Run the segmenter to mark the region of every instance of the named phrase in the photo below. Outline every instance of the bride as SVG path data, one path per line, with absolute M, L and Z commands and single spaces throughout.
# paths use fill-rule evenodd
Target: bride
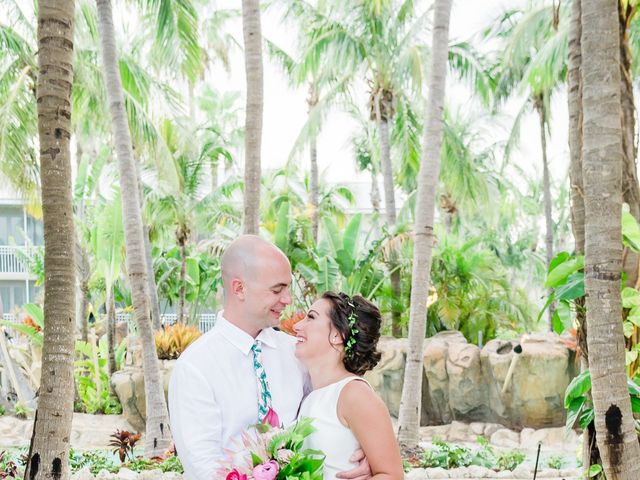
M 326 292 L 310 308 L 305 318 L 294 326 L 297 340 L 295 355 L 308 369 L 314 390 L 302 402 L 299 417 L 313 417 L 316 431 L 307 438 L 306 447 L 325 452 L 324 480 L 335 479 L 338 472 L 352 469 L 355 465 L 348 460 L 354 451 L 361 447 L 369 463 L 374 480 L 392 480 L 404 478 L 402 463 L 389 413 L 385 405 L 362 376 L 377 364 L 381 356 L 376 347 L 380 334 L 381 317 L 378 308 L 361 296 L 350 297 L 343 293 Z

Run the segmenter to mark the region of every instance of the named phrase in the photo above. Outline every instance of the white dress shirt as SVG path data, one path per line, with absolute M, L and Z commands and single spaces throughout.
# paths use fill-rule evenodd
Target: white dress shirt
M 171 430 L 176 446 L 177 453 L 183 465 L 187 480 L 214 480 L 214 473 L 223 454 L 223 449 L 229 447 L 232 439 L 249 426 L 258 422 L 258 394 L 251 350 L 254 338 L 226 320 L 219 314 L 215 326 L 186 349 L 178 359 L 171 375 L 169 387 L 169 406 Z M 308 374 L 294 355 L 295 339 L 287 334 L 269 328 L 262 331 L 257 337 L 263 344 L 262 358 L 272 398 L 272 407 L 286 426 L 295 420 L 308 380 Z

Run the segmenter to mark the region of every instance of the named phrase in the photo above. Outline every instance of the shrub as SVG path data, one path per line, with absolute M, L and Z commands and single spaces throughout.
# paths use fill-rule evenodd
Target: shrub
M 166 327 L 156 333 L 155 339 L 158 358 L 162 360 L 175 359 L 192 343 L 202 334 L 197 327 L 188 325 L 181 323 L 176 323 L 174 326 Z
M 559 470 L 563 468 L 565 464 L 565 461 L 563 457 L 559 455 L 555 456 L 553 456 L 548 459 L 547 464 L 548 468 Z
M 510 451 L 500 452 L 497 457 L 496 464 L 499 470 L 507 470 L 512 471 L 526 459 L 526 455 L 522 452 L 518 450 L 508 450 Z

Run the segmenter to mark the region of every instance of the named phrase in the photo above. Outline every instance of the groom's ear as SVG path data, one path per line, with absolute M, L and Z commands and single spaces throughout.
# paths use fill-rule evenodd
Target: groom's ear
M 231 282 L 231 290 L 232 294 L 238 298 L 238 299 L 243 300 L 245 299 L 245 287 L 244 283 L 241 279 L 237 278 L 233 278 Z

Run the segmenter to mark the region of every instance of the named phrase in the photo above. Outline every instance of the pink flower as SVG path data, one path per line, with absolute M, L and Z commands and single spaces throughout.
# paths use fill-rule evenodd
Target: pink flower
M 265 417 L 263 418 L 262 423 L 264 424 L 268 424 L 275 428 L 280 427 L 280 421 L 278 416 L 276 412 L 271 408 L 270 407 Z
M 256 466 L 253 470 L 253 476 L 255 480 L 274 480 L 278 473 L 279 469 L 279 465 L 274 459 L 266 463 Z
M 247 476 L 248 475 L 239 473 L 237 469 L 233 469 L 226 477 L 226 480 L 247 480 Z

